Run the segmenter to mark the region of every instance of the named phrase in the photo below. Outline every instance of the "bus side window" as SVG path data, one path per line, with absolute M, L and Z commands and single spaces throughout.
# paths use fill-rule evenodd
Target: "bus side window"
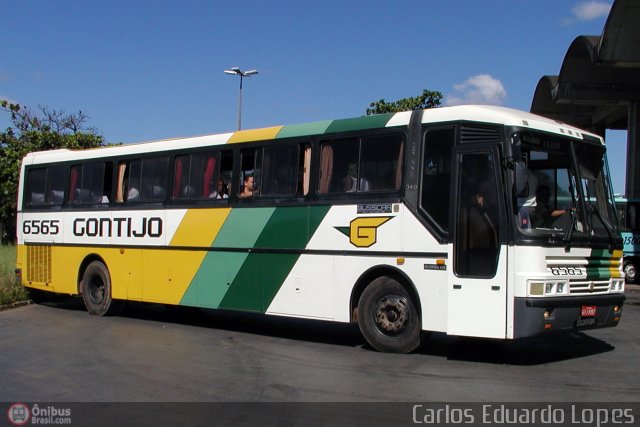
M 38 169 L 29 169 L 27 176 L 27 194 L 26 201 L 27 205 L 37 205 L 46 203 L 46 186 L 47 168 L 40 168 Z
M 360 165 L 359 169 L 360 181 L 358 191 L 382 191 L 399 190 L 402 183 L 402 179 L 403 141 L 400 133 L 399 134 L 388 135 L 363 138 L 361 144 Z
M 26 206 L 39 205 L 59 206 L 63 204 L 65 192 L 66 170 L 66 166 L 51 166 L 44 168 L 30 169 L 27 174 L 26 181 L 26 193 L 25 202 Z
M 359 143 L 359 139 L 349 139 L 345 140 L 324 142 L 321 146 L 318 192 L 322 194 L 333 193 L 355 192 L 358 188 L 358 165 Z M 363 181 L 360 187 L 365 190 L 366 185 Z
M 163 156 L 161 157 L 138 159 L 127 161 L 121 161 L 118 166 L 118 187 L 116 197 L 117 203 L 139 202 L 155 202 L 164 201 L 167 193 L 166 186 L 168 167 L 168 157 Z
M 110 193 L 111 177 L 110 168 L 107 168 L 104 162 L 95 162 L 72 166 L 70 170 L 69 193 L 69 203 L 74 204 L 87 204 L 108 203 L 108 194 Z
M 237 194 L 240 198 L 254 197 L 260 194 L 261 188 L 262 166 L 262 160 L 263 148 L 254 148 L 252 149 L 246 149 L 241 151 L 241 175 L 239 178 Z
M 449 201 L 451 174 L 451 155 L 455 140 L 454 128 L 427 130 L 424 139 L 424 155 L 422 163 L 422 181 L 420 199 L 420 208 L 433 219 L 438 226 L 446 233 L 449 229 Z
M 283 146 L 272 145 L 264 148 L 264 153 L 262 169 L 262 184 L 261 195 L 294 195 L 297 191 L 299 168 L 299 145 L 281 145 Z
M 158 157 L 156 158 L 145 158 L 141 160 L 140 189 L 140 201 L 163 201 L 166 196 L 166 178 L 168 174 L 168 157 Z
M 133 160 L 131 161 L 121 161 L 118 166 L 118 186 L 116 200 L 119 203 L 123 203 L 135 201 L 140 201 L 140 178 L 141 160 Z
M 172 194 L 173 200 L 192 200 L 210 198 L 217 198 L 217 192 L 216 188 L 218 179 L 218 152 L 202 152 L 188 155 L 177 156 L 175 160 L 174 169 L 174 180 Z

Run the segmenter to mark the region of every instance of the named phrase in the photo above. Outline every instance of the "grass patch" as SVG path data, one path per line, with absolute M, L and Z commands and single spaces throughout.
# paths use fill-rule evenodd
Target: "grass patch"
M 28 300 L 29 296 L 27 291 L 22 285 L 18 284 L 15 275 L 15 270 L 16 250 L 15 246 L 4 245 L 0 245 L 0 305 L 4 305 L 22 301 Z

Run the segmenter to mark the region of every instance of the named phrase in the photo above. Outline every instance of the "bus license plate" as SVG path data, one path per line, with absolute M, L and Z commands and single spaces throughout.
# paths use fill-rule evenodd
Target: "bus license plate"
M 596 315 L 597 306 L 582 306 L 581 309 L 581 317 L 595 317 Z

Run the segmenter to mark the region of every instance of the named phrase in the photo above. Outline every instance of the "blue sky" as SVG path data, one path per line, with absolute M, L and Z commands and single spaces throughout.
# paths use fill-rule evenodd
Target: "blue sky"
M 535 86 L 542 75 L 558 74 L 567 48 L 577 35 L 601 35 L 612 0 L 404 0 L 228 1 L 113 1 L 105 2 L 32 0 L 16 1 L 0 0 L 3 22 L 0 32 L 0 97 L 32 108 L 41 105 L 70 112 L 82 110 L 109 142 L 131 142 L 233 131 L 236 125 L 239 78 L 222 73 L 228 68 L 258 69 L 261 74 L 244 80 L 242 128 L 251 128 L 364 115 L 368 103 L 383 98 L 390 101 L 419 94 L 424 88 L 443 92 L 446 103 L 485 103 L 529 110 Z M 608 135 L 615 192 L 624 192 L 625 134 L 618 132 Z M 7 117 L 0 115 L 0 128 L 10 125 Z

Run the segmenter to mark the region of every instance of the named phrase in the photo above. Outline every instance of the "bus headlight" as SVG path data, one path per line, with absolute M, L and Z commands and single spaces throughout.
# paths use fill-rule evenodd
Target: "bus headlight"
M 611 279 L 610 288 L 611 291 L 622 292 L 624 289 L 624 279 Z
M 566 281 L 533 281 L 529 283 L 529 295 L 535 296 L 550 295 L 560 295 L 569 293 L 569 287 Z

